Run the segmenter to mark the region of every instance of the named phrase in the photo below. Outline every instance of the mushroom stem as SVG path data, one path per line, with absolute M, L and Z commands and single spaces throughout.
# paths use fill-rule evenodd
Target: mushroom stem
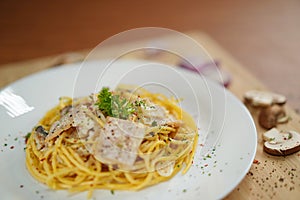
M 276 123 L 282 123 L 287 122 L 288 118 L 287 117 L 284 109 L 283 106 L 275 105 L 273 105 L 262 109 L 259 115 L 259 124 L 263 127 L 267 129 L 269 129 L 274 127 L 278 124 Z

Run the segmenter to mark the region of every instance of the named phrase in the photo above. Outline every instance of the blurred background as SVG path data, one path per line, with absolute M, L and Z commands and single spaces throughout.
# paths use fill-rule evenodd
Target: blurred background
M 1 0 L 0 5 L 0 64 L 4 64 L 73 51 L 77 51 L 94 47 L 102 41 L 122 31 L 134 28 L 151 26 L 168 28 L 183 32 L 195 30 L 206 32 L 272 90 L 283 93 L 293 102 L 300 99 L 300 93 L 295 91 L 300 84 L 300 0 L 283 1 L 279 0 L 252 1 L 240 0 L 214 1 L 204 0 L 192 1 L 166 0 L 162 1 L 132 0 L 115 2 L 111 1 L 41 1 Z

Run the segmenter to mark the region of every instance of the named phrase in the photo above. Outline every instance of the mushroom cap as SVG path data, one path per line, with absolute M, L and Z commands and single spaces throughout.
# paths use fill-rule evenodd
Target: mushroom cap
M 300 135 L 298 132 L 294 131 L 285 131 L 281 132 L 275 128 L 272 129 L 264 133 L 263 137 L 265 141 L 264 144 L 264 151 L 272 155 L 280 156 L 284 156 L 292 154 L 299 151 L 300 149 Z
M 287 100 L 285 96 L 275 93 L 271 92 L 255 90 L 249 90 L 244 94 L 244 98 L 246 102 L 250 103 L 252 106 L 259 107 L 264 107 L 269 106 L 273 104 L 276 104 L 281 105 L 285 104 Z

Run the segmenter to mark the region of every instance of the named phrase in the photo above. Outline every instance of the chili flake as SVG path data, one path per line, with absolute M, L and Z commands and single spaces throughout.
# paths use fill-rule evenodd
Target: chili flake
M 253 164 L 260 164 L 260 162 L 258 160 L 254 159 Z

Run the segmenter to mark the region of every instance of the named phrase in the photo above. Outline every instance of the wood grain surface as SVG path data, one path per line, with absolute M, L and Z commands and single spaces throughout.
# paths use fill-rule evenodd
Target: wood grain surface
M 263 150 L 263 145 L 262 134 L 266 131 L 257 124 L 257 110 L 250 109 L 257 128 L 258 146 L 255 158 L 255 162 L 253 163 L 249 172 L 242 181 L 225 199 L 299 199 L 300 193 L 300 152 L 284 157 L 277 157 L 266 154 Z M 209 36 L 201 32 L 193 32 L 188 34 L 205 48 L 212 57 L 221 61 L 222 67 L 231 73 L 233 77 L 233 82 L 228 89 L 241 100 L 245 92 L 251 89 L 267 90 L 268 88 L 253 75 L 239 62 L 235 59 L 214 40 Z M 0 84 L 4 85 L 3 81 L 10 82 L 21 77 L 50 67 L 65 60 L 74 61 L 79 60 L 86 55 L 89 51 L 84 51 L 73 54 L 68 54 L 44 58 L 12 64 L 8 64 L 0 69 Z M 172 45 L 177 46 L 183 50 L 188 51 L 189 54 L 194 54 L 193 50 L 186 47 L 180 38 L 172 36 L 164 36 L 166 37 L 153 38 L 129 43 L 119 44 L 105 48 L 102 52 L 96 53 L 90 58 L 108 58 L 113 55 L 119 49 L 125 47 L 131 47 L 134 43 L 147 44 L 149 41 L 162 40 Z M 288 104 L 285 108 L 290 119 L 288 123 L 277 126 L 281 130 L 294 130 L 300 132 L 300 118 L 293 109 L 292 110 Z M 166 63 L 173 64 L 178 62 L 178 57 L 166 54 L 152 57 L 147 59 L 152 59 Z M 134 52 L 125 56 L 125 58 L 138 59 L 143 59 L 147 58 L 143 52 Z

